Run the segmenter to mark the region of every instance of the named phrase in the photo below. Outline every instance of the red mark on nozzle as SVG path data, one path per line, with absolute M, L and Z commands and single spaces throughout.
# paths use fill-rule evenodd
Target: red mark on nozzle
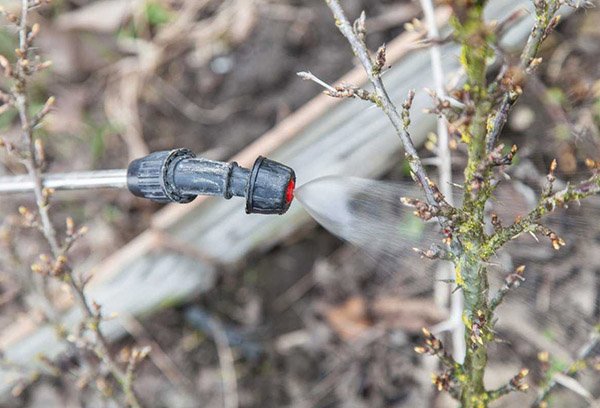
M 293 200 L 294 194 L 295 183 L 294 180 L 291 180 L 288 185 L 287 187 L 286 194 L 285 199 L 286 197 L 286 204 L 288 204 Z

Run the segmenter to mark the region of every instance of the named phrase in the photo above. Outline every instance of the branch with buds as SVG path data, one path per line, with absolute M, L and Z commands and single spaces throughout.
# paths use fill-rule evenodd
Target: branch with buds
M 320 85 L 327 90 L 323 92 L 329 96 L 336 98 L 357 98 L 375 103 L 376 101 L 375 96 L 371 93 L 362 88 L 348 84 L 344 84 L 333 86 L 320 79 L 310 72 L 305 72 L 303 71 L 296 74 L 304 80 L 312 81 Z
M 521 54 L 519 65 L 511 70 L 513 74 L 508 74 L 500 81 L 506 89 L 504 96 L 494 116 L 490 118 L 486 140 L 486 147 L 489 152 L 493 149 L 508 118 L 509 113 L 521 94 L 525 75 L 533 74 L 543 59 L 537 56 L 541 46 L 544 41 L 556 27 L 560 19 L 560 15 L 556 15 L 561 5 L 564 3 L 576 8 L 583 7 L 588 7 L 592 4 L 586 0 L 577 4 L 555 0 L 534 1 L 535 7 L 535 16 L 536 22 L 532 29 L 525 46 Z M 514 78 L 518 78 L 517 82 Z
M 566 208 L 569 203 L 578 201 L 586 197 L 600 193 L 600 175 L 594 162 L 594 173 L 586 180 L 574 185 L 570 185 L 558 192 L 552 193 L 552 184 L 554 180 L 553 172 L 556 167 L 554 160 L 548 176 L 548 183 L 537 206 L 525 216 L 517 219 L 511 226 L 498 228 L 494 234 L 488 240 L 485 248 L 482 252 L 482 256 L 486 259 L 493 254 L 508 242 L 523 233 L 529 231 L 533 232 L 537 231 L 547 236 L 550 240 L 554 249 L 558 249 L 566 243 L 552 231 L 538 222 L 543 216 L 560 208 Z
M 427 258 L 432 260 L 436 259 L 440 259 L 448 261 L 452 261 L 452 253 L 444 249 L 438 244 L 432 244 L 429 250 L 425 250 L 417 248 L 412 249 L 422 258 L 420 259 Z M 454 283 L 453 279 L 450 283 Z
M 575 378 L 580 372 L 580 367 L 584 367 L 588 364 L 584 363 L 593 353 L 596 348 L 600 343 L 600 325 L 595 328 L 595 331 L 590 336 L 588 340 L 582 347 L 578 353 L 577 357 L 561 374 L 565 376 Z M 546 407 L 547 403 L 546 402 L 552 392 L 556 387 L 558 383 L 556 379 L 552 377 L 540 391 L 532 407 L 539 408 Z M 548 355 L 545 353 L 541 355 L 540 360 L 543 362 L 548 360 Z
M 512 392 L 517 391 L 525 392 L 529 389 L 529 385 L 524 383 L 523 382 L 524 378 L 528 375 L 529 371 L 528 369 L 523 369 L 509 381 L 509 383 L 501 387 L 496 390 L 489 392 L 490 401 L 494 401 Z
M 414 351 L 419 354 L 426 354 L 438 357 L 443 364 L 448 368 L 454 370 L 460 370 L 460 365 L 455 362 L 452 356 L 448 354 L 445 350 L 443 345 L 441 341 L 427 329 L 423 328 L 422 330 L 425 338 L 425 346 L 419 346 L 414 348 Z
M 365 24 L 365 12 L 352 24 L 348 20 L 338 0 L 326 0 L 326 3 L 332 12 L 339 30 L 345 36 L 363 67 L 374 90 L 368 100 L 380 107 L 388 117 L 401 141 L 412 172 L 424 191 L 427 202 L 431 205 L 437 205 L 435 194 L 437 189 L 427 174 L 408 132 L 408 126 L 410 122 L 408 114 L 415 92 L 411 92 L 400 115 L 395 105 L 391 100 L 381 78 L 386 62 L 386 52 L 385 45 L 381 46 L 372 59 L 365 42 L 366 33 Z
M 498 184 L 495 173 L 512 164 L 517 152 L 515 144 L 509 150 L 497 140 L 514 103 L 522 92 L 526 76 L 534 72 L 542 61 L 538 54 L 541 44 L 555 28 L 559 20 L 556 14 L 563 0 L 535 0 L 535 23 L 517 65 L 513 66 L 506 61 L 494 79 L 490 80 L 488 63 L 496 54 L 505 57 L 499 45 L 501 34 L 521 16 L 523 12 L 516 12 L 499 24 L 488 24 L 483 17 L 486 1 L 468 2 L 452 1 L 448 3 L 453 12 L 451 38 L 461 45 L 460 60 L 466 76 L 464 85 L 442 96 L 443 86 L 436 85 L 436 93 L 429 91 L 433 101 L 431 112 L 446 119 L 450 132 L 460 137 L 467 148 L 468 160 L 464 173 L 462 208 L 456 209 L 450 205 L 427 174 L 413 144 L 408 130 L 414 91 L 410 92 L 406 101 L 399 110 L 391 101 L 382 82 L 386 54 L 384 45 L 373 54 L 367 49 L 364 11 L 352 25 L 347 19 L 338 0 L 324 0 L 334 15 L 337 28 L 346 38 L 365 71 L 373 91 L 347 85 L 333 87 L 309 73 L 299 73 L 304 78 L 320 84 L 329 96 L 359 98 L 374 103 L 384 111 L 402 142 L 413 177 L 425 192 L 425 200 L 401 199 L 403 204 L 414 208 L 415 215 L 426 221 L 436 217 L 441 222 L 444 247 L 435 246 L 428 250 L 414 249 L 423 258 L 450 260 L 454 264 L 455 278 L 452 282 L 461 290 L 465 307 L 462 317 L 465 331 L 466 355 L 463 362 L 456 364 L 442 348 L 441 341 L 426 331 L 426 347 L 417 347 L 416 352 L 437 355 L 449 369 L 434 377 L 434 383 L 438 389 L 452 392 L 464 408 L 487 407 L 490 402 L 512 391 L 524 391 L 527 387 L 521 382 L 527 371 L 522 371 L 505 386 L 495 390 L 486 390 L 484 376 L 488 358 L 488 346 L 495 336 L 492 325 L 495 311 L 510 290 L 518 287 L 523 280 L 524 266 L 520 267 L 506 277 L 504 284 L 495 295 L 490 296 L 488 273 L 489 259 L 509 241 L 524 232 L 535 232 L 546 235 L 556 249 L 566 244 L 557 234 L 540 223 L 541 217 L 557 208 L 600 191 L 600 178 L 596 173 L 588 180 L 555 193 L 554 186 L 556 163 L 552 164 L 539 204 L 527 216 L 517 219 L 511 226 L 504 226 L 496 214 L 492 216 L 493 235 L 486 232 L 485 206 Z
M 131 351 L 128 363 L 126 370 L 125 375 L 123 386 L 126 396 L 128 404 L 132 406 L 140 406 L 135 397 L 135 393 L 133 388 L 134 378 L 136 371 L 141 361 L 142 361 L 147 357 L 151 350 L 152 349 L 148 346 L 140 348 L 135 348 Z
M 444 391 L 448 392 L 451 397 L 458 401 L 460 400 L 460 391 L 454 370 L 447 370 L 438 375 L 432 373 L 432 382 L 438 391 Z
M 35 137 L 34 131 L 51 111 L 54 103 L 54 97 L 49 97 L 42 109 L 31 117 L 29 111 L 28 83 L 33 75 L 51 66 L 51 61 L 42 61 L 41 56 L 33 54 L 32 48 L 41 28 L 38 24 L 28 25 L 28 12 L 44 3 L 49 3 L 49 0 L 22 0 L 21 14 L 17 16 L 0 7 L 0 13 L 18 29 L 19 45 L 16 50 L 17 62 L 12 66 L 6 57 L 0 55 L 0 67 L 6 77 L 12 80 L 12 87 L 9 93 L 0 94 L 3 110 L 12 107 L 17 109 L 22 130 L 20 145 L 0 141 L 7 149 L 9 153 L 14 155 L 22 162 L 33 182 L 37 208 L 37 214 L 23 206 L 19 208 L 23 226 L 39 229 L 50 249 L 50 254 L 42 254 L 31 267 L 32 272 L 42 277 L 42 286 L 39 291 L 44 294 L 49 308 L 53 308 L 51 297 L 48 291 L 47 279 L 51 277 L 59 279 L 68 285 L 84 317 L 80 332 L 88 330 L 95 336 L 92 344 L 87 341 L 75 341 L 83 336 L 59 333 L 60 338 L 71 344 L 78 344 L 81 348 L 92 351 L 121 386 L 129 406 L 136 407 L 141 406 L 133 389 L 133 371 L 139 362 L 148 351 L 138 352 L 125 371 L 117 364 L 110 352 L 108 341 L 101 329 L 101 322 L 105 320 L 99 305 L 88 300 L 84 291 L 87 280 L 80 281 L 74 274 L 67 255 L 75 242 L 86 233 L 87 228 L 83 227 L 76 230 L 74 221 L 70 218 L 66 219 L 65 238 L 61 241 L 58 236 L 57 230 L 50 217 L 50 198 L 53 191 L 42 186 L 42 169 L 45 165 L 45 153 L 41 140 Z M 58 319 L 59 313 L 47 310 L 45 316 L 60 329 L 62 325 Z
M 521 282 L 525 281 L 523 274 L 525 269 L 525 265 L 520 265 L 513 273 L 509 273 L 505 279 L 503 286 L 497 292 L 490 302 L 490 308 L 493 312 L 502 302 L 507 293 L 514 288 L 518 288 Z

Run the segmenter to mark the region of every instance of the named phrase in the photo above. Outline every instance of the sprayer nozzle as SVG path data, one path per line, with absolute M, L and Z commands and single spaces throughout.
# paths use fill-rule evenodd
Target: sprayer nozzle
M 134 161 L 129 165 L 127 175 L 128 188 L 133 194 L 159 202 L 171 202 L 188 203 L 198 195 L 221 196 L 228 199 L 234 196 L 242 196 L 246 198 L 246 213 L 283 214 L 288 210 L 294 197 L 295 175 L 292 169 L 280 163 L 261 157 L 256 160 L 251 170 L 240 167 L 235 162 L 227 163 L 198 158 L 188 149 L 174 149 L 176 150 L 156 152 Z
M 253 166 L 248 182 L 248 186 L 246 196 L 246 213 L 274 214 L 283 214 L 288 210 L 293 200 L 293 194 L 295 183 L 295 173 L 291 168 L 275 161 L 259 156 Z

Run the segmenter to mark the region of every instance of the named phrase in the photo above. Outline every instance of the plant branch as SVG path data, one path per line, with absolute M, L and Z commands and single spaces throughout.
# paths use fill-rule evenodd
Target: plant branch
M 498 291 L 495 295 L 490 302 L 490 310 L 493 312 L 503 301 L 506 295 L 510 290 L 519 286 L 521 282 L 525 280 L 523 273 L 525 269 L 525 265 L 521 265 L 516 269 L 514 273 L 510 273 L 506 278 L 504 284 Z
M 150 351 L 150 347 L 147 347 L 140 348 L 134 348 L 131 353 L 129 359 L 124 378 L 123 388 L 124 388 L 127 399 L 128 404 L 133 407 L 138 407 L 140 406 L 135 396 L 135 392 L 133 388 L 134 379 L 136 370 L 139 364 L 142 360 L 146 358 Z
M 460 365 L 456 362 L 452 356 L 445 351 L 443 344 L 438 338 L 427 329 L 423 328 L 422 330 L 424 335 L 426 344 L 423 346 L 415 347 L 414 349 L 416 353 L 421 354 L 426 354 L 434 356 L 437 356 L 445 367 L 452 370 L 457 370 L 461 371 Z
M 40 256 L 45 265 L 36 264 L 32 265 L 32 270 L 42 272 L 44 277 L 49 273 L 60 278 L 68 284 L 89 328 L 95 335 L 96 343 L 92 349 L 118 382 L 125 393 L 129 405 L 136 408 L 140 406 L 132 387 L 127 385 L 126 380 L 127 375 L 118 365 L 110 354 L 108 341 L 99 327 L 102 319 L 99 306 L 92 302 L 92 306 L 88 303 L 84 291 L 84 284 L 77 283 L 72 269 L 68 263 L 67 254 L 76 238 L 86 231 L 81 229 L 76 235 L 73 230 L 72 220 L 67 222 L 67 237 L 62 245 L 58 239 L 56 229 L 50 218 L 49 209 L 49 199 L 51 191 L 43 187 L 43 183 L 41 167 L 43 163 L 43 147 L 39 141 L 35 139 L 34 128 L 50 111 L 54 98 L 49 98 L 44 107 L 32 120 L 29 113 L 28 84 L 28 76 L 44 68 L 48 67 L 50 63 L 41 63 L 31 68 L 28 56 L 30 48 L 39 30 L 39 25 L 28 26 L 28 11 L 40 4 L 39 0 L 31 3 L 27 0 L 22 0 L 21 15 L 18 19 L 11 14 L 4 12 L 8 16 L 8 20 L 18 25 L 19 47 L 16 52 L 18 56 L 16 68 L 9 73 L 15 81 L 11 92 L 14 97 L 14 104 L 18 111 L 22 129 L 22 144 L 21 159 L 34 183 L 34 192 L 40 220 L 37 224 L 50 248 L 53 258 L 53 262 L 45 261 L 46 256 Z M 27 209 L 22 209 L 22 215 L 27 216 Z M 6 74 L 10 71 L 2 64 Z
M 596 173 L 588 179 L 575 185 L 569 185 L 564 189 L 541 199 L 537 206 L 527 215 L 521 218 L 511 226 L 501 228 L 490 237 L 482 253 L 482 257 L 485 259 L 492 255 L 504 245 L 524 232 L 536 230 L 539 225 L 537 221 L 546 214 L 552 212 L 557 208 L 566 207 L 570 202 L 577 201 L 586 197 L 600 193 L 600 175 Z
M 542 43 L 558 24 L 559 16 L 554 17 L 561 5 L 560 0 L 550 0 L 546 1 L 541 1 L 536 3 L 536 23 L 532 29 L 521 55 L 517 75 L 529 74 L 535 71 L 535 69 L 541 61 L 537 56 Z M 486 139 L 486 148 L 488 152 L 492 151 L 507 120 L 509 114 L 522 92 L 521 80 L 517 80 L 512 89 L 508 90 L 504 95 L 502 100 L 495 114 L 491 119 L 489 125 L 489 130 Z
M 334 87 L 320 79 L 310 72 L 301 71 L 296 74 L 304 80 L 310 80 L 325 88 L 324 93 L 329 96 L 337 98 L 353 98 L 357 97 L 363 100 L 376 103 L 376 99 L 373 94 L 357 86 L 343 83 Z
M 579 363 L 583 361 L 591 355 L 593 351 L 600 342 L 600 331 L 597 327 L 591 335 L 589 339 L 580 350 L 575 361 L 571 363 L 568 368 L 563 371 L 562 374 L 569 377 L 576 377 L 579 372 L 577 368 L 581 365 Z M 545 385 L 534 402 L 532 406 L 538 408 L 545 402 L 558 384 L 557 380 L 553 379 Z
M 425 192 L 426 199 L 430 205 L 439 205 L 439 200 L 436 199 L 437 188 L 433 185 L 424 168 L 418 155 L 415 147 L 406 129 L 405 122 L 387 93 L 380 76 L 381 70 L 381 63 L 375 64 L 370 56 L 363 38 L 361 39 L 348 20 L 338 0 L 325 0 L 333 14 L 338 28 L 346 38 L 350 44 L 355 54 L 362 64 L 375 91 L 376 103 L 384 112 L 388 117 L 401 141 L 405 150 L 405 154 L 407 158 L 413 173 Z M 364 31 L 361 31 L 361 37 L 364 37 Z
M 525 392 L 529 389 L 529 385 L 522 383 L 523 379 L 527 376 L 529 371 L 526 369 L 522 369 L 519 373 L 510 380 L 509 383 L 495 390 L 488 393 L 489 397 L 489 401 L 494 401 L 512 392 L 517 391 Z
M 29 4 L 27 0 L 22 0 L 22 6 L 18 32 L 19 40 L 19 58 L 15 72 L 15 84 L 12 92 L 15 98 L 15 105 L 18 111 L 20 120 L 22 127 L 22 132 L 23 146 L 27 149 L 23 153 L 23 161 L 28 173 L 34 182 L 34 191 L 42 227 L 42 231 L 53 253 L 58 253 L 60 249 L 58 242 L 56 231 L 50 219 L 49 214 L 48 192 L 44 190 L 42 179 L 41 172 L 37 165 L 35 155 L 35 147 L 32 123 L 31 122 L 28 111 L 29 105 L 28 101 L 26 72 L 28 51 L 31 43 L 28 39 L 28 35 L 30 31 L 27 25 L 27 19 L 29 8 Z

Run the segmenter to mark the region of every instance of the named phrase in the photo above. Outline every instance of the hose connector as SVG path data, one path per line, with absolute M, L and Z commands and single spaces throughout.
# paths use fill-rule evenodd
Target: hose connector
M 177 164 L 183 160 L 197 157 L 194 153 L 187 149 L 174 149 L 176 150 L 154 152 L 142 158 L 132 161 L 128 167 L 127 172 L 127 185 L 129 190 L 136 196 L 146 198 L 156 202 L 163 203 L 173 202 L 182 203 L 188 203 L 195 199 L 198 194 L 186 194 L 181 192 L 176 186 L 174 177 Z

